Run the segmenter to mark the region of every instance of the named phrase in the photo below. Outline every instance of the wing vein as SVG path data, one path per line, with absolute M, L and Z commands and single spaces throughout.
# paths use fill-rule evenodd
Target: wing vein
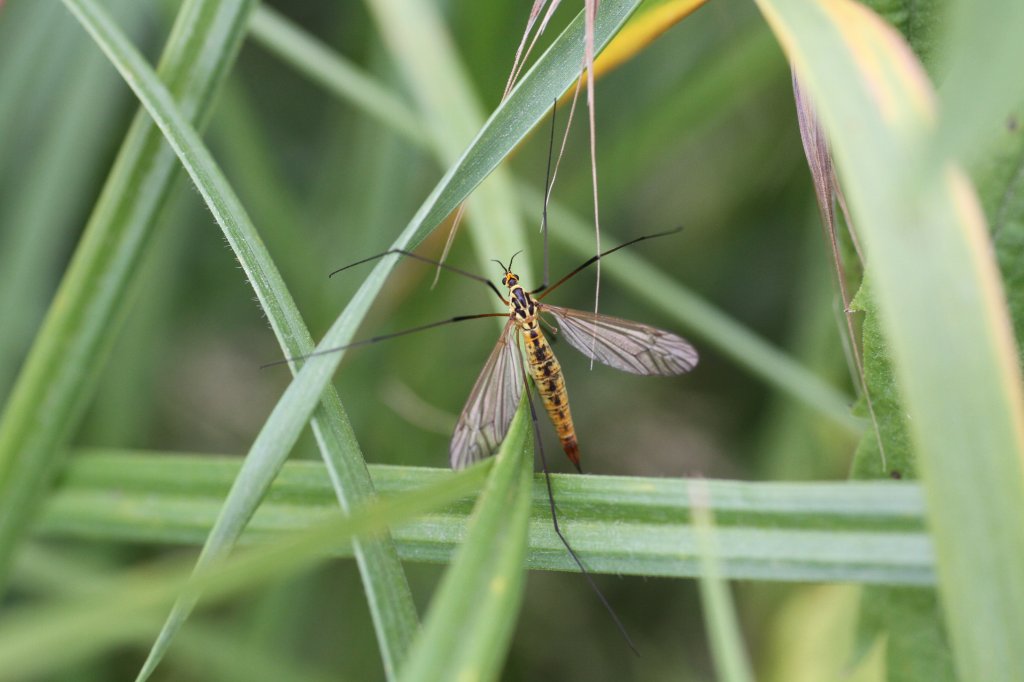
M 567 342 L 589 358 L 623 371 L 643 375 L 678 375 L 692 370 L 698 362 L 698 353 L 691 344 L 677 335 L 640 323 L 611 316 L 545 304 L 541 304 L 542 311 L 554 316 L 560 333 Z
M 518 337 L 518 329 L 510 317 L 495 347 L 478 377 L 456 425 L 450 446 L 450 462 L 453 469 L 461 469 L 494 453 L 506 435 L 523 390 L 522 360 Z

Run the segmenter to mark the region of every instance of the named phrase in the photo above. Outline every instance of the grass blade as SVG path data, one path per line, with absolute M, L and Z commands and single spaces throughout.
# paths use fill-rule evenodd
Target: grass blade
M 237 679 L 241 677 L 252 682 L 290 680 L 301 680 L 305 682 L 324 682 L 334 678 L 291 659 L 280 652 L 254 648 L 238 636 L 225 632 L 221 624 L 213 625 L 193 622 L 182 634 L 177 652 L 187 669 L 219 679 Z M 31 591 L 50 594 L 65 600 L 72 598 L 87 598 L 91 595 L 117 593 L 119 576 L 111 576 L 72 552 L 62 552 L 31 545 L 19 554 L 14 569 L 14 580 L 22 587 L 27 586 Z M 136 629 L 134 641 L 124 643 L 146 645 L 151 635 L 146 628 Z
M 917 585 L 934 584 L 932 551 L 923 523 L 923 500 L 919 485 L 901 482 L 759 483 L 707 480 L 722 572 L 727 578 L 781 581 L 837 581 Z M 74 458 L 63 486 L 46 506 L 38 529 L 48 537 L 150 543 L 201 545 L 216 517 L 219 506 L 242 464 L 238 458 L 182 455 L 166 456 L 126 451 L 87 451 Z M 686 479 L 552 474 L 554 490 L 564 528 L 592 573 L 696 578 L 700 573 L 698 543 L 694 532 Z M 336 504 L 322 464 L 309 462 L 288 462 L 241 540 L 247 544 L 270 541 L 280 534 L 295 533 L 314 524 Z M 405 560 L 436 563 L 448 562 L 463 537 L 471 506 L 459 504 L 392 529 L 400 553 Z M 527 563 L 531 569 L 577 571 L 552 529 L 543 477 L 534 480 Z M 449 470 L 371 465 L 375 487 L 384 495 L 403 495 L 453 475 Z M 325 550 L 344 557 L 352 551 L 345 542 L 336 542 Z
M 727 583 L 723 580 L 718 559 L 718 551 L 713 518 L 710 508 L 709 492 L 703 479 L 695 479 L 690 484 L 689 492 L 693 513 L 693 518 L 701 559 L 700 593 L 706 627 L 709 634 L 712 655 L 719 678 L 728 682 L 753 682 L 754 678 L 743 644 L 732 596 Z
M 866 252 L 885 336 L 889 342 L 928 499 L 928 516 L 936 546 L 940 591 L 960 676 L 965 679 L 1012 680 L 1024 678 L 1024 594 L 1018 577 L 1024 573 L 1024 399 L 1018 362 L 999 275 L 975 192 L 949 153 L 980 120 L 969 123 L 958 115 L 942 124 L 963 126 L 957 129 L 939 128 L 934 94 L 914 56 L 896 33 L 861 5 L 843 2 L 812 6 L 790 0 L 759 0 L 759 5 L 816 102 L 830 138 Z M 990 74 L 983 69 L 971 78 L 988 84 Z M 991 35 L 995 42 L 1012 38 L 1004 31 Z M 987 117 L 988 98 L 978 116 Z
M 313 344 L 294 303 L 250 219 L 193 129 L 178 111 L 169 93 L 108 17 L 91 0 L 70 0 L 66 3 L 121 72 L 155 120 L 199 189 L 237 256 L 279 340 L 284 353 L 291 356 L 309 353 Z M 396 671 L 417 628 L 415 608 L 397 556 L 386 539 L 357 546 L 357 554 L 386 669 L 390 676 Z M 324 393 L 313 425 L 341 505 L 345 508 L 373 496 L 372 485 L 337 394 L 332 390 Z M 286 457 L 288 448 L 274 450 L 268 458 L 250 457 L 231 492 L 212 533 L 213 539 L 200 558 L 199 568 L 225 555 L 243 529 Z M 196 601 L 194 595 L 177 604 L 139 677 L 144 680 L 154 668 Z
M 394 246 L 407 247 L 418 241 L 465 197 L 544 113 L 547 96 L 537 100 L 537 90 L 548 90 L 551 100 L 571 83 L 574 71 L 573 47 L 580 44 L 580 23 L 578 19 L 545 55 L 485 127 L 457 167 L 452 169 L 407 227 Z M 248 475 L 238 480 L 225 506 L 223 521 L 215 526 L 200 562 L 206 564 L 227 553 L 256 507 L 266 487 L 310 416 L 341 357 L 337 355 L 317 357 L 306 363 L 277 406 L 254 443 L 247 458 Z M 325 337 L 319 348 L 339 346 L 348 341 L 395 259 L 386 259 L 374 269 L 349 306 Z M 601 27 L 602 44 L 606 43 L 635 7 L 635 2 L 608 2 L 610 8 Z M 182 603 L 171 616 L 164 634 L 154 649 L 154 661 L 165 648 L 171 633 L 181 624 L 190 604 Z M 240 206 L 234 211 L 207 196 L 209 206 L 220 220 L 231 222 L 236 215 L 245 215 Z M 237 242 L 243 264 L 251 262 L 253 242 Z M 161 98 L 159 83 L 142 81 L 151 93 L 137 92 Z M 250 280 L 263 287 L 268 272 L 250 272 Z M 172 140 L 189 126 L 176 125 L 164 128 Z M 129 45 L 121 44 L 121 57 L 130 58 L 133 53 Z M 72 7 L 94 6 L 84 0 L 68 0 Z M 164 114 L 175 115 L 172 102 L 163 102 Z M 144 74 L 146 66 L 139 60 L 133 65 Z M 264 301 L 270 320 L 277 318 Z M 210 191 L 203 182 L 196 182 L 201 191 Z M 143 678 L 153 668 L 151 663 L 144 667 Z M 107 35 L 105 40 L 116 40 L 117 36 Z M 508 136 L 509 128 L 519 133 Z M 219 199 L 234 199 L 232 194 Z
M 497 456 L 493 471 L 469 521 L 466 537 L 436 593 L 421 636 L 416 643 L 400 679 L 404 682 L 419 680 L 497 680 L 510 643 L 525 583 L 524 559 L 531 504 L 531 477 L 533 454 L 531 425 L 527 403 L 523 400 Z
M 630 23 L 616 38 L 594 63 L 594 78 L 599 79 L 635 57 L 659 37 L 705 4 L 708 0 L 668 0 L 659 4 L 644 5 Z

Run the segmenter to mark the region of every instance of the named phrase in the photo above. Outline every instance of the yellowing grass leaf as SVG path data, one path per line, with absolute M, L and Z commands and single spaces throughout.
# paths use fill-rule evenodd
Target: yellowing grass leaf
M 1024 572 L 1024 395 L 1004 295 L 977 197 L 962 170 L 940 152 L 948 148 L 938 137 L 936 101 L 920 64 L 895 32 L 863 6 L 842 0 L 814 3 L 791 0 L 757 0 L 818 108 L 863 242 L 886 340 L 890 345 L 896 378 L 909 416 L 910 433 L 925 483 L 930 523 L 937 551 L 940 589 L 959 673 L 964 680 L 1024 680 L 1024 593 L 1019 578 Z
M 594 62 L 594 77 L 598 78 L 617 68 L 643 50 L 666 31 L 704 5 L 707 0 L 670 0 L 661 4 L 653 5 L 645 4 Z

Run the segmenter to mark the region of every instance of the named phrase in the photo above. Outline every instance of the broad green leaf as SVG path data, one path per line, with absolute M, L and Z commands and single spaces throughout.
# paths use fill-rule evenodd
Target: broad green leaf
M 875 417 L 872 426 L 862 437 L 855 454 L 851 476 L 855 479 L 873 479 L 889 477 L 895 479 L 918 479 L 917 465 L 911 443 L 905 408 L 903 407 L 891 358 L 882 330 L 877 308 L 872 299 L 870 284 L 866 278 L 851 304 L 851 310 L 864 313 L 861 328 L 861 340 L 866 389 L 871 399 Z M 858 412 L 867 415 L 864 397 L 858 402 Z
M 971 2 L 940 3 L 940 9 L 945 9 L 947 14 L 943 27 L 946 40 L 935 61 L 941 77 L 939 94 L 942 105 L 941 134 L 937 137 L 943 152 L 961 160 L 973 162 L 980 158 L 992 142 L 1000 137 L 1000 130 L 1012 110 L 1021 100 L 1018 65 L 1024 62 L 1024 42 L 1018 39 L 1024 26 L 1024 4 L 1013 0 L 975 0 Z
M 871 652 L 879 645 L 884 646 L 886 678 L 889 682 L 955 682 L 956 677 L 950 648 L 943 625 L 943 615 L 935 589 L 896 588 L 867 585 L 862 596 L 859 629 L 859 653 Z
M 935 591 L 870 587 L 864 590 L 860 628 L 861 649 L 865 650 L 879 638 L 884 638 L 886 667 L 889 681 L 953 680 L 953 664 L 940 608 Z M 885 475 L 918 478 L 917 467 L 911 448 L 906 412 L 899 397 L 896 379 L 881 327 L 877 307 L 871 300 L 866 284 L 853 304 L 865 314 L 862 330 L 866 382 L 873 401 L 878 432 L 865 435 L 857 452 L 852 476 L 856 478 L 877 478 Z M 1020 207 L 1022 188 L 1013 188 L 1014 180 L 1020 168 L 1022 138 L 1004 125 L 991 146 L 991 151 L 980 158 L 972 174 L 994 238 L 1018 340 L 1024 318 L 1018 305 L 1013 303 L 1017 293 L 1014 280 L 1020 249 L 1001 247 L 999 241 L 1003 226 L 1012 226 L 1024 213 L 1020 208 L 1014 210 L 1015 201 Z M 918 4 L 912 8 L 900 3 L 878 3 L 882 15 L 897 27 L 923 62 L 934 73 L 938 8 L 936 3 Z M 882 470 L 879 444 L 883 444 L 887 466 Z M 1015 233 L 1011 227 L 1004 236 Z
M 1024 358 L 1024 349 L 1019 345 L 1024 337 L 1024 259 L 1019 258 L 1024 246 L 1024 101 L 1008 111 L 998 130 L 993 133 L 991 142 L 971 169 L 988 222 L 1002 274 L 1020 357 Z
M 950 3 L 934 0 L 927 2 L 920 2 L 916 0 L 867 0 L 864 4 L 871 8 L 900 32 L 911 46 L 929 72 L 934 74 L 937 66 L 937 51 L 941 45 L 939 41 L 945 10 Z
M 1017 578 L 1024 570 L 1024 473 L 1024 435 L 1021 378 L 1009 318 L 977 196 L 952 156 L 966 140 L 978 141 L 977 124 L 991 115 L 992 90 L 1012 88 L 1012 80 L 997 81 L 988 71 L 974 73 L 970 79 L 981 98 L 977 121 L 966 119 L 961 101 L 939 126 L 936 97 L 913 53 L 893 30 L 860 4 L 839 0 L 811 6 L 791 0 L 762 0 L 758 3 L 820 110 L 866 253 L 874 296 L 909 419 L 911 437 L 923 477 L 938 561 L 940 590 L 959 673 L 964 679 L 1011 680 L 1024 676 L 1019 650 L 1024 646 L 1024 593 Z M 1012 51 L 1007 31 L 994 30 L 987 52 Z M 973 7 L 975 29 L 985 13 Z
M 944 681 L 955 680 L 951 655 L 936 592 L 932 590 L 875 586 L 866 586 L 862 593 L 857 648 L 860 653 L 872 652 L 880 641 L 884 642 L 886 677 L 891 682 Z M 900 399 L 896 379 L 876 308 L 871 299 L 869 285 L 865 282 L 853 303 L 854 309 L 865 313 L 862 326 L 863 356 L 866 388 L 871 397 L 877 429 L 864 434 L 855 456 L 851 477 L 855 479 L 899 478 L 917 479 L 917 463 L 912 449 L 905 409 Z

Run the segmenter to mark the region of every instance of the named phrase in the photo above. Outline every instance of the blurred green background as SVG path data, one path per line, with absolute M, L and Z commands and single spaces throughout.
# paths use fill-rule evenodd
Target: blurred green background
M 683 233 L 635 247 L 637 254 L 852 397 L 828 260 L 797 128 L 788 66 L 751 2 L 722 0 L 699 10 L 597 84 L 597 133 L 603 245 L 684 225 Z M 444 171 L 431 156 L 314 84 L 250 39 L 218 100 L 205 138 L 263 236 L 315 337 L 326 329 L 362 281 L 358 270 L 327 280 L 327 272 L 387 247 Z M 184 180 L 164 214 L 116 349 L 73 445 L 235 455 L 245 452 L 291 377 L 285 368 L 258 369 L 281 354 L 224 239 L 198 194 Z M 87 36 L 58 2 L 10 0 L 0 13 L 0 231 L 0 393 L 7 395 L 138 104 Z M 586 470 L 600 474 L 776 480 L 845 478 L 856 440 L 700 341 L 700 330 L 684 328 L 605 277 L 600 310 L 678 331 L 699 346 L 702 363 L 692 375 L 672 379 L 635 377 L 590 364 L 565 344 L 555 346 L 565 370 Z M 711 679 L 711 668 L 695 584 L 684 580 L 596 577 L 644 655 L 634 659 L 580 575 L 533 572 L 504 680 Z M 341 560 L 196 618 L 195 637 L 175 649 L 156 679 L 273 679 L 274 670 L 230 672 L 230 648 L 202 647 L 202 632 L 210 628 L 245 652 L 253 647 L 309 679 L 382 679 L 379 656 L 354 562 Z M 335 381 L 368 462 L 443 467 L 452 425 L 496 338 L 496 326 L 480 320 L 354 350 L 346 357 Z M 834 618 L 849 627 L 857 602 L 837 589 L 741 583 L 736 590 L 746 642 L 765 679 L 781 679 L 786 657 L 813 655 L 779 643 Z M 528 2 L 442 2 L 452 38 L 486 111 L 497 105 L 524 24 Z M 432 290 L 433 268 L 409 261 L 398 267 L 362 328 L 364 337 L 458 315 L 499 310 L 486 288 L 446 273 Z M 405 88 L 363 4 L 310 1 L 268 4 L 399 92 Z M 578 118 L 566 152 L 554 198 L 588 221 L 592 211 L 586 128 Z M 106 2 L 146 56 L 158 56 L 173 18 L 171 3 Z M 98 570 L 180 550 L 53 539 L 46 547 Z M 548 130 L 542 124 L 507 163 L 518 180 L 542 189 Z M 129 679 L 145 648 L 116 652 L 61 679 Z M 569 307 L 592 307 L 592 272 L 561 289 L 551 300 Z M 438 566 L 406 566 L 422 614 L 441 571 Z M 497 265 L 477 262 L 464 230 L 448 262 L 498 279 Z M 540 205 L 527 217 L 531 272 L 541 270 Z M 552 275 L 569 270 L 583 259 L 552 238 Z M 548 423 L 544 442 L 557 470 L 568 471 Z M 418 250 L 436 258 L 447 232 L 442 228 Z M 320 459 L 310 436 L 305 436 L 292 457 Z M 547 40 L 578 11 L 568 4 L 558 14 Z M 835 646 L 835 669 L 847 662 Z

